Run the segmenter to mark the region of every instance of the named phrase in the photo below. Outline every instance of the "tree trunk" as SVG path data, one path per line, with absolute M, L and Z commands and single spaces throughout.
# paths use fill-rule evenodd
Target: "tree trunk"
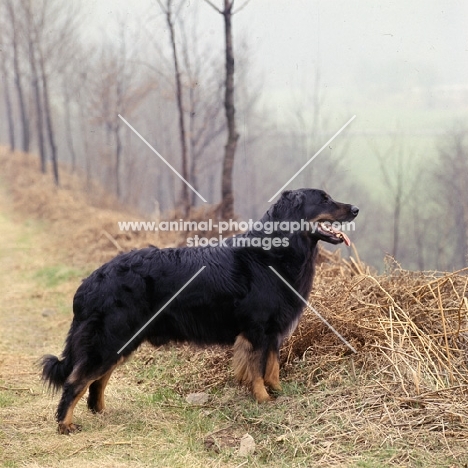
M 71 101 L 70 94 L 68 89 L 67 84 L 64 79 L 63 85 L 63 89 L 65 100 L 65 123 L 66 137 L 71 158 L 71 167 L 73 173 L 76 169 L 76 152 L 74 143 L 73 138 L 73 134 L 71 124 Z
M 120 200 L 122 195 L 120 174 L 121 176 L 122 154 L 122 144 L 120 132 L 120 119 L 117 118 L 115 124 L 111 124 L 114 132 L 116 150 L 115 151 L 115 171 L 116 193 L 117 198 Z M 123 89 L 124 85 L 122 81 L 124 71 L 123 67 L 118 67 L 118 73 L 116 87 L 116 101 L 117 107 L 121 112 L 125 113 L 123 94 L 124 94 Z M 122 60 L 125 60 L 125 52 L 123 49 Z M 124 44 L 123 39 L 121 44 Z
M 423 216 L 420 209 L 419 210 L 420 202 L 416 197 L 412 199 L 412 204 L 414 201 L 414 205 L 412 210 L 413 226 L 413 233 L 416 245 L 416 260 L 418 268 L 421 272 L 425 270 L 425 254 L 424 256 L 425 248 L 424 250 L 425 238 L 424 236 L 425 232 L 425 224 Z
M 38 141 L 40 161 L 41 171 L 42 173 L 46 173 L 46 155 L 44 138 L 43 119 L 42 100 L 40 90 L 39 80 L 33 42 L 30 39 L 29 44 L 29 56 L 32 78 L 32 85 L 34 93 L 34 98 L 36 110 L 36 126 Z
M 196 103 L 194 93 L 194 87 L 190 86 L 189 94 L 190 108 L 189 124 L 189 128 L 190 156 L 190 180 L 193 187 L 198 191 L 197 163 L 196 152 L 196 145 L 195 136 L 196 132 L 195 125 L 196 107 Z M 197 199 L 196 193 L 192 191 L 191 198 L 191 205 L 194 206 L 196 205 Z
M 401 208 L 401 190 L 399 189 L 396 195 L 395 199 L 395 203 L 393 217 L 393 240 L 392 255 L 395 259 L 398 257 L 399 243 L 400 224 Z
M 15 134 L 12 103 L 10 98 L 9 81 L 9 76 L 8 71 L 5 60 L 2 60 L 2 72 L 4 79 L 4 95 L 5 105 L 7 116 L 10 151 L 13 152 L 15 151 Z
M 85 105 L 86 101 L 82 97 L 78 107 L 79 117 L 79 122 L 81 134 L 81 138 L 83 146 L 84 152 L 84 160 L 86 180 L 86 187 L 91 190 L 91 162 L 89 136 L 88 117 L 85 113 Z M 86 86 L 85 85 L 84 79 L 80 86 L 82 87 Z
M 122 144 L 120 134 L 120 126 L 118 121 L 115 126 L 115 134 L 116 150 L 115 154 L 116 160 L 115 170 L 116 182 L 116 195 L 118 199 L 121 199 L 121 194 L 122 196 L 121 189 L 120 177 L 121 169 L 121 162 Z
M 462 198 L 458 198 L 458 200 L 454 202 L 454 211 L 456 221 L 455 223 L 455 248 L 453 249 L 452 260 L 452 269 L 460 269 L 466 266 L 468 256 L 467 237 L 467 231 L 468 227 L 465 222 L 465 210 L 463 205 Z
M 453 174 L 451 181 L 451 191 L 453 195 L 449 199 L 452 206 L 455 243 L 452 258 L 452 268 L 456 269 L 460 269 L 465 266 L 468 259 L 467 233 L 468 227 L 466 223 L 467 201 L 466 174 L 467 166 L 466 162 L 468 146 L 465 142 L 466 134 L 461 134 L 456 137 L 456 146 L 452 159 L 451 170 Z
M 221 192 L 222 200 L 220 206 L 220 217 L 223 219 L 229 219 L 233 217 L 234 213 L 234 206 L 233 185 L 232 181 L 233 175 L 234 159 L 239 135 L 236 130 L 234 97 L 234 60 L 232 36 L 232 14 L 233 0 L 224 0 L 224 9 L 222 12 L 224 18 L 225 28 L 226 83 L 225 84 L 225 108 L 228 130 L 228 136 L 223 163 L 222 171 Z
M 59 184 L 59 176 L 57 152 L 57 147 L 55 141 L 55 137 L 53 125 L 51 112 L 49 95 L 48 88 L 48 78 L 45 72 L 44 58 L 40 50 L 40 60 L 41 76 L 42 80 L 43 96 L 44 110 L 46 122 L 47 132 L 49 143 L 51 151 L 51 156 L 54 179 L 55 184 L 58 186 Z
M 19 64 L 19 57 L 18 32 L 15 10 L 10 0 L 6 4 L 11 23 L 12 33 L 13 63 L 14 81 L 18 100 L 22 130 L 22 135 L 21 148 L 23 152 L 29 152 L 30 146 L 30 128 L 28 116 L 26 109 L 23 87 L 21 77 L 22 76 Z
M 176 91 L 176 96 L 179 119 L 179 125 L 182 165 L 182 177 L 188 181 L 187 144 L 186 143 L 186 136 L 183 103 L 181 76 L 179 67 L 175 36 L 175 31 L 171 12 L 172 0 L 167 0 L 167 4 L 165 14 L 170 33 L 170 38 L 173 56 L 175 73 Z M 188 215 L 190 207 L 190 203 L 188 191 L 188 187 L 185 182 L 182 183 L 181 204 L 185 214 Z

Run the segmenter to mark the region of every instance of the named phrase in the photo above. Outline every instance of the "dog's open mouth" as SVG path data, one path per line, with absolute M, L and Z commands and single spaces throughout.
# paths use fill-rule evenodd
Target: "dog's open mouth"
M 348 236 L 343 232 L 332 226 L 330 222 L 326 221 L 317 223 L 317 229 L 319 233 L 326 237 L 329 242 L 334 243 L 344 242 L 346 246 L 350 247 L 351 242 Z

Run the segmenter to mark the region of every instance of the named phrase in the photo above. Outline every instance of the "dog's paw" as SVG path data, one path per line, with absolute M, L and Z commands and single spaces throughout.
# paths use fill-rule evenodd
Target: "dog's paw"
M 282 385 L 279 383 L 267 383 L 267 385 L 274 393 L 278 393 L 282 392 Z
M 61 434 L 65 435 L 69 435 L 76 432 L 80 432 L 82 430 L 82 426 L 77 424 L 69 423 L 71 424 L 59 423 L 58 426 L 58 433 Z

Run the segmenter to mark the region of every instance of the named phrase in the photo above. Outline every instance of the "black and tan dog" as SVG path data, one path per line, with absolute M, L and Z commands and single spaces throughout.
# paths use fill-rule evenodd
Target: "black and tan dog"
M 73 304 L 74 315 L 61 360 L 54 356 L 45 356 L 42 361 L 42 378 L 56 389 L 64 388 L 56 414 L 60 433 L 67 434 L 80 428 L 72 422 L 75 405 L 89 389 L 87 403 L 90 410 L 100 412 L 104 407 L 104 390 L 114 369 L 127 358 L 145 341 L 157 346 L 172 341 L 206 344 L 234 344 L 234 372 L 237 379 L 249 387 L 258 403 L 271 399 L 265 387 L 281 390 L 279 378 L 279 350 L 283 341 L 295 328 L 305 305 L 269 267 L 273 267 L 304 299 L 311 291 L 318 240 L 336 244 L 349 241 L 346 235 L 329 224 L 354 220 L 360 210 L 355 206 L 336 202 L 322 190 L 302 189 L 285 192 L 260 220 L 265 225 L 275 226 L 273 230 L 252 230 L 241 236 L 251 240 L 280 239 L 268 249 L 261 247 L 236 247 L 232 238 L 226 247 L 194 247 L 159 249 L 152 247 L 121 254 L 92 273 L 77 290 Z M 133 340 L 129 341 L 203 266 L 203 271 L 152 321 Z M 300 230 L 283 229 L 284 222 L 300 222 L 305 220 L 313 222 L 314 229 Z

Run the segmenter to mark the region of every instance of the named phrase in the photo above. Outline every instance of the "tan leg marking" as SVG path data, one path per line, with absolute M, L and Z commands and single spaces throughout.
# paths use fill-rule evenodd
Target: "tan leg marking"
M 271 351 L 268 356 L 265 374 L 264 381 L 265 379 L 265 384 L 275 391 L 281 391 L 282 389 L 280 382 L 279 375 L 280 366 L 279 365 L 278 356 L 275 351 Z
M 74 399 L 68 409 L 64 419 L 58 423 L 58 429 L 60 434 L 67 434 L 81 430 L 80 426 L 76 425 L 72 423 L 73 417 L 73 412 L 75 407 L 78 402 L 86 392 L 89 386 L 93 382 L 89 382 L 83 389 Z
M 255 377 L 252 383 L 252 391 L 253 395 L 259 404 L 260 403 L 261 403 L 272 400 L 272 398 L 268 393 L 265 387 L 264 380 L 261 376 L 256 376 L 258 377 Z
M 240 334 L 236 339 L 233 349 L 233 365 L 235 378 L 239 381 L 238 382 L 246 385 L 250 385 L 252 380 L 250 368 L 251 363 L 252 347 L 251 343 L 247 340 Z
M 267 401 L 271 399 L 266 390 L 264 380 L 260 370 L 260 360 L 261 356 L 259 351 L 253 351 L 251 343 L 239 334 L 234 345 L 233 365 L 235 378 L 241 383 L 250 388 L 254 397 L 259 403 Z
M 104 392 L 112 373 L 118 365 L 115 365 L 103 376 L 98 380 L 94 383 L 97 387 L 96 391 L 97 393 L 97 400 L 95 408 L 93 410 L 98 413 L 102 412 L 105 407 L 104 396 Z
M 105 389 L 112 374 L 115 369 L 127 359 L 122 356 L 117 363 L 110 368 L 106 373 L 93 383 L 95 386 L 95 390 L 97 394 L 97 399 L 95 407 L 91 409 L 97 413 L 102 412 L 105 408 L 104 393 Z

